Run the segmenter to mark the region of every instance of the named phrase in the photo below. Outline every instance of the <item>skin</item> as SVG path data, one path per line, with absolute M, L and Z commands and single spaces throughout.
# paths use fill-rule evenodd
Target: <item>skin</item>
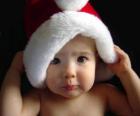
M 98 84 L 94 83 L 95 77 L 94 78 L 95 73 L 96 61 L 96 52 L 94 42 L 91 42 L 92 40 L 85 38 L 81 36 L 77 36 L 65 46 L 56 54 L 55 59 L 51 62 L 49 67 L 47 71 L 47 78 L 45 82 L 47 87 L 45 89 L 39 90 L 34 89 L 29 93 L 27 95 L 23 96 L 20 91 L 20 85 L 21 75 L 23 70 L 22 59 L 22 53 L 17 53 L 8 71 L 2 86 L 1 93 L 1 116 L 38 116 L 36 115 L 45 116 L 60 116 L 64 115 L 69 116 L 94 116 L 92 115 L 99 116 L 103 116 L 106 111 L 110 110 L 119 116 L 139 116 L 140 114 L 139 107 L 140 109 L 140 79 L 132 68 L 129 57 L 124 51 L 119 48 L 120 47 L 115 46 L 115 50 L 118 55 L 118 62 L 111 64 L 107 64 L 111 71 L 115 73 L 120 80 L 125 90 L 125 93 L 120 92 L 117 88 L 112 85 L 108 84 Z M 81 54 L 82 50 L 87 50 L 90 54 L 88 60 L 84 57 L 88 54 Z M 54 70 L 55 68 L 55 74 Z

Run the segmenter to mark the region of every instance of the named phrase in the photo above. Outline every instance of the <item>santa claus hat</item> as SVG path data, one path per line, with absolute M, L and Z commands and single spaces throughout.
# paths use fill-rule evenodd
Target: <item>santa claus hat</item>
M 25 14 L 25 27 L 28 38 L 29 36 L 29 41 L 25 49 L 24 54 L 24 64 L 28 79 L 32 85 L 33 86 L 38 88 L 42 87 L 46 78 L 46 71 L 50 62 L 54 57 L 55 55 L 63 46 L 77 35 L 79 34 L 95 39 L 95 41 L 98 53 L 102 60 L 107 63 L 112 63 L 116 61 L 116 54 L 114 50 L 112 38 L 110 33 L 108 29 L 105 25 L 100 19 L 97 13 L 93 8 L 88 1 L 90 0 L 28 0 L 28 1 Z M 102 68 L 103 69 L 99 68 L 98 73 L 96 79 L 102 81 L 110 78 L 111 77 L 105 76 L 108 70 L 103 65 Z M 99 76 L 100 74 L 104 77 Z

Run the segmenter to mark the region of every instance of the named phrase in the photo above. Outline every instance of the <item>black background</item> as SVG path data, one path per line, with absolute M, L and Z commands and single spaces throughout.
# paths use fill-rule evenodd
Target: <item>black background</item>
M 100 15 L 100 16 L 103 21 L 108 27 L 114 39 L 114 42 L 127 52 L 129 55 L 134 69 L 139 75 L 140 73 L 140 49 L 139 39 L 140 39 L 139 35 L 140 31 L 139 22 L 139 17 L 140 13 L 139 12 L 138 3 L 127 0 L 90 0 L 90 1 Z M 26 45 L 27 39 L 25 35 L 24 28 L 23 16 L 24 12 L 25 0 L 1 0 L 0 3 L 0 86 L 4 78 L 4 76 L 10 64 L 15 53 L 20 50 L 23 50 L 25 45 Z

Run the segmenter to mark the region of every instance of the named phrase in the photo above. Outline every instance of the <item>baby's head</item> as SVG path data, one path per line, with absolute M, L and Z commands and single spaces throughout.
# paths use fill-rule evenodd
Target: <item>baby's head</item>
M 54 57 L 49 66 L 48 65 L 47 75 L 46 79 L 45 84 L 52 92 L 65 97 L 75 97 L 80 95 L 90 90 L 94 82 L 95 76 L 96 57 L 96 53 L 95 44 L 94 40 L 80 35 L 77 35 L 76 37 L 68 42 Z
M 71 3 L 75 4 L 79 3 L 78 7 L 73 8 L 76 10 L 72 10 L 66 7 L 66 11 L 61 12 L 60 13 L 61 9 L 57 7 L 61 4 L 61 8 L 66 5 L 62 2 L 66 0 L 60 0 L 55 3 L 54 0 L 39 0 L 35 2 L 29 2 L 29 3 L 25 17 L 26 21 L 26 29 L 28 36 L 30 40 L 27 45 L 24 52 L 24 63 L 27 76 L 32 86 L 39 88 L 43 87 L 46 79 L 50 77 L 52 70 L 49 70 L 53 67 L 58 65 L 52 64 L 59 61 L 58 59 L 51 60 L 57 56 L 63 56 L 62 62 L 69 62 L 68 57 L 72 51 L 73 50 L 79 49 L 82 51 L 86 50 L 83 48 L 86 47 L 93 48 L 93 55 L 94 53 L 95 46 L 96 44 L 96 49 L 99 56 L 105 63 L 112 63 L 116 61 L 116 54 L 114 50 L 114 47 L 111 35 L 109 31 L 102 21 L 97 17 L 97 14 L 90 4 L 86 2 L 89 0 L 71 0 Z M 107 71 L 105 69 L 104 65 L 100 67 L 97 64 L 96 75 L 96 80 L 104 81 L 110 79 L 104 75 Z M 95 63 L 94 66 L 89 68 L 93 69 L 93 73 L 91 73 L 93 82 L 92 80 L 88 87 L 90 88 L 94 81 L 95 67 Z M 68 55 L 61 55 L 62 51 L 67 50 L 70 52 L 63 52 Z M 37 15 L 36 13 L 36 9 L 40 9 Z M 53 71 L 55 75 L 59 69 Z M 73 44 L 77 44 L 75 45 L 70 50 L 70 46 L 73 46 Z M 91 59 L 96 63 L 95 62 L 95 58 Z M 51 6 L 46 8 L 46 5 Z M 79 47 L 83 45 L 85 47 Z M 89 46 L 86 45 L 89 44 Z

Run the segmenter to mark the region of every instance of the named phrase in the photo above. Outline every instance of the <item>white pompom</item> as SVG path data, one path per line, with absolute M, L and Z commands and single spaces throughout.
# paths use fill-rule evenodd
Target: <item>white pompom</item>
M 81 9 L 86 5 L 89 0 L 55 0 L 55 1 L 59 8 L 61 8 L 63 10 L 68 10 L 77 11 Z

